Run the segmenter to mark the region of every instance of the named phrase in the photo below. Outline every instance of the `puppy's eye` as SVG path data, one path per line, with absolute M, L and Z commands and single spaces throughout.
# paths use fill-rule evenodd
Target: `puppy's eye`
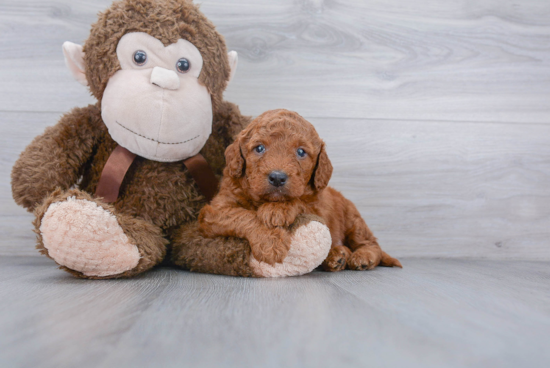
M 189 60 L 185 58 L 182 58 L 178 60 L 176 66 L 178 72 L 181 73 L 185 73 L 189 71 L 190 67 L 190 62 Z
M 301 148 L 300 147 L 297 151 L 297 155 L 300 157 L 302 157 L 302 158 L 306 156 L 308 154 Z
M 265 147 L 264 145 L 260 145 L 254 148 L 254 149 L 257 153 L 261 153 L 260 154 L 265 152 Z
M 139 66 L 143 66 L 147 61 L 147 56 L 146 52 L 142 51 L 143 50 L 139 50 L 134 53 L 133 58 L 134 63 Z

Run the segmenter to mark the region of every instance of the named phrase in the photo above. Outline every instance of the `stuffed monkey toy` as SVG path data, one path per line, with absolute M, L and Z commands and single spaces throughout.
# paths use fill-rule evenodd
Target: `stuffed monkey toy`
M 223 92 L 236 71 L 237 52 L 227 52 L 224 38 L 190 0 L 125 0 L 116 2 L 98 17 L 84 46 L 67 42 L 63 46 L 66 64 L 77 81 L 89 88 L 98 103 L 66 113 L 55 126 L 48 128 L 25 149 L 12 169 L 12 192 L 16 202 L 36 215 L 34 223 L 38 241 L 37 248 L 74 276 L 92 279 L 131 277 L 148 270 L 166 260 L 193 271 L 245 276 L 280 276 L 307 273 L 321 263 L 328 252 L 327 229 L 319 220 L 303 217 L 297 220 L 291 251 L 283 263 L 272 266 L 260 265 L 251 258 L 246 240 L 227 238 L 205 239 L 193 231 L 198 212 L 214 194 L 224 166 L 224 150 L 251 120 L 241 114 L 237 106 L 223 100 Z M 303 252 L 318 252 L 317 259 L 303 263 Z

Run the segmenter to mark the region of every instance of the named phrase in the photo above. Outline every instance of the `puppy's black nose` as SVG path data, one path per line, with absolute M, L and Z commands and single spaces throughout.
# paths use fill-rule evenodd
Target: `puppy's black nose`
M 284 186 L 286 184 L 288 177 L 284 172 L 278 171 L 273 171 L 269 174 L 268 179 L 269 183 L 273 186 L 278 187 Z

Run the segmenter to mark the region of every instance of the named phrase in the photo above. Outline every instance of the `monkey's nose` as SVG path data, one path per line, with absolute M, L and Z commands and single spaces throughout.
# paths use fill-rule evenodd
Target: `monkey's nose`
M 180 85 L 180 80 L 176 72 L 160 67 L 154 67 L 151 76 L 150 83 L 165 89 L 175 90 L 179 89 Z
M 272 171 L 268 176 L 268 181 L 272 186 L 279 187 L 283 186 L 286 184 L 288 177 L 286 173 L 279 171 Z

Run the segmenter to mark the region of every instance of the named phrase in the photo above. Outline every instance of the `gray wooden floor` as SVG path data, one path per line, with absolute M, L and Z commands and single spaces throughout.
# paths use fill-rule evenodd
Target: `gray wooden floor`
M 64 64 L 61 48 L 63 41 L 84 42 L 98 11 L 107 8 L 112 0 L 0 0 L 0 367 L 55 367 L 174 366 L 291 367 L 295 366 L 550 367 L 550 47 L 550 0 L 202 0 L 202 9 L 225 36 L 229 47 L 240 53 L 238 74 L 226 93 L 226 99 L 239 104 L 244 114 L 257 115 L 268 109 L 284 107 L 298 111 L 315 125 L 326 142 L 335 170 L 331 184 L 355 202 L 386 250 L 404 261 L 404 270 L 382 269 L 366 273 L 315 274 L 280 280 L 250 280 L 193 274 L 165 267 L 133 280 L 98 282 L 74 280 L 35 252 L 31 216 L 12 202 L 9 175 L 12 165 L 27 144 L 69 109 L 95 102 L 86 90 L 72 79 Z
M 303 277 L 280 279 L 248 279 L 196 274 L 168 268 L 159 269 L 132 280 L 104 281 L 77 280 L 55 269 L 48 259 L 34 257 L 0 257 L 0 367 L 11 367 L 277 367 L 547 367 L 550 362 L 550 268 L 547 262 L 534 262 L 404 259 L 405 268 L 401 270 L 383 268 L 370 272 L 347 271 L 335 274 L 317 272 Z

